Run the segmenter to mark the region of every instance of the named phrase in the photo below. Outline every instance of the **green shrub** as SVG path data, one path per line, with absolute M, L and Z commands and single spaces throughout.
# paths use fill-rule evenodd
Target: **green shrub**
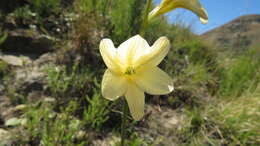
M 206 43 L 193 34 L 191 33 L 190 29 L 182 26 L 176 25 L 171 25 L 169 30 L 168 33 L 166 32 L 164 33 L 169 35 L 168 37 L 172 43 L 171 49 L 169 52 L 167 57 L 161 65 L 163 67 L 165 67 L 167 72 L 174 75 L 179 75 L 183 74 L 187 67 L 197 66 L 204 66 L 205 71 L 208 73 L 214 73 L 218 66 L 217 59 L 217 53 L 215 50 L 211 49 L 211 46 Z M 164 30 L 163 27 L 162 30 Z
M 31 19 L 34 14 L 35 13 L 32 13 L 28 5 L 26 5 L 26 6 L 18 8 L 13 12 L 14 16 L 19 19 Z
M 88 127 L 98 130 L 100 130 L 103 125 L 108 119 L 109 118 L 108 116 L 110 107 L 109 102 L 102 97 L 99 92 L 100 91 L 94 90 L 94 94 L 91 98 L 86 95 L 86 100 L 88 101 L 88 105 L 89 106 L 85 107 L 83 114 L 83 123 Z
M 97 25 L 106 26 L 105 31 L 109 31 L 107 35 L 114 41 L 117 46 L 128 38 L 138 33 L 140 28 L 142 17 L 142 12 L 145 4 L 145 0 L 119 0 L 115 1 L 99 0 L 100 1 L 92 0 L 77 0 L 75 4 L 75 9 L 80 11 L 82 14 L 80 15 L 91 17 L 94 15 L 96 21 L 98 21 Z M 101 15 L 102 19 L 99 18 Z
M 197 64 L 198 63 L 204 63 L 207 65 L 214 65 L 216 57 L 216 55 L 211 48 L 198 38 L 194 37 L 194 38 L 181 42 L 180 40 L 177 40 L 173 42 L 173 48 L 174 48 L 180 53 L 178 54 L 184 57 L 186 55 L 189 62 Z
M 92 71 L 87 68 L 83 68 L 79 69 L 79 67 L 76 63 L 71 70 L 66 67 L 62 67 L 60 68 L 52 66 L 47 69 L 48 75 L 48 85 L 52 94 L 56 97 L 63 97 L 61 98 L 57 98 L 58 100 L 63 102 L 71 99 L 66 97 L 74 96 L 82 98 L 81 100 L 82 106 L 87 105 L 81 108 L 83 112 L 82 115 L 83 119 L 83 123 L 86 127 L 98 130 L 101 128 L 102 124 L 106 122 L 108 118 L 109 108 L 108 100 L 107 102 L 101 95 L 100 92 L 100 85 L 97 81 L 96 77 L 94 77 L 95 71 Z
M 0 45 L 4 43 L 8 36 L 8 34 L 9 33 L 5 32 L 4 33 L 0 35 Z M 1 29 L 0 28 L 0 30 L 1 30 Z M 0 49 L 1 49 L 1 48 L 0 47 Z
M 208 82 L 213 79 L 212 74 L 211 74 L 206 70 L 208 70 L 206 66 L 203 64 L 189 64 L 183 71 L 183 75 L 182 73 L 183 78 L 184 78 L 188 79 L 187 84 L 189 84 L 195 86 L 195 88 L 199 86 L 197 85 L 202 85 L 207 83 Z
M 110 14 L 109 12 L 109 17 L 111 17 L 112 30 L 111 34 L 112 38 L 116 45 L 120 44 L 127 39 L 132 36 L 138 34 L 141 24 L 142 16 L 142 12 L 144 8 L 145 1 L 143 0 L 116 0 L 118 1 L 113 1 L 111 6 L 112 8 Z
M 168 20 L 164 17 L 159 18 L 161 19 L 155 19 L 151 21 L 146 30 L 145 37 L 148 41 L 149 42 L 153 43 L 155 41 L 160 37 L 163 36 L 167 36 L 172 42 L 175 37 L 175 33 L 179 27 L 177 27 L 174 25 L 169 24 Z M 151 43 L 150 45 L 152 45 Z
M 76 139 L 76 135 L 77 133 L 80 129 L 81 124 L 80 120 L 77 119 L 72 116 L 72 114 L 78 107 L 77 102 L 73 101 L 71 101 L 66 108 L 62 109 L 60 109 L 62 113 L 55 113 L 53 105 L 48 104 L 44 103 L 42 105 L 38 106 L 33 106 L 28 108 L 26 113 L 25 114 L 27 118 L 26 128 L 27 128 L 29 135 L 30 133 L 29 139 L 35 142 L 37 146 L 39 144 L 44 145 L 51 145 L 49 146 L 56 145 L 77 145 L 82 146 L 87 143 L 87 141 L 79 142 L 80 143 L 75 143 Z
M 77 10 L 78 9 L 79 9 L 81 13 L 86 13 L 84 14 L 91 13 L 96 13 L 96 15 L 100 14 L 105 15 L 108 9 L 109 5 L 109 1 L 107 0 L 97 0 L 99 1 L 95 0 L 76 0 L 75 5 Z
M 30 0 L 30 4 L 32 5 L 32 9 L 33 11 L 38 13 L 41 16 L 48 16 L 49 14 L 58 12 L 58 11 L 60 8 L 61 4 L 61 0 Z
M 48 74 L 48 86 L 53 96 L 58 97 L 58 96 L 67 97 L 71 95 L 76 95 L 81 96 L 86 94 L 92 87 L 90 86 L 89 82 L 94 82 L 95 80 L 93 77 L 95 73 L 96 72 L 91 72 L 89 68 L 85 67 L 79 68 L 78 64 L 74 64 L 72 68 L 63 66 L 64 67 L 53 66 L 49 66 L 46 70 Z

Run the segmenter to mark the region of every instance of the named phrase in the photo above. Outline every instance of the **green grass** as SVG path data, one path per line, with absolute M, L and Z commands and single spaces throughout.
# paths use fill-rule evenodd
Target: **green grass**
M 252 93 L 245 96 L 238 97 L 234 96 L 233 98 L 225 99 L 220 99 L 216 100 L 209 104 L 203 109 L 199 109 L 187 112 L 187 116 L 189 120 L 186 120 L 186 124 L 184 124 L 184 128 L 179 132 L 181 139 L 180 143 L 187 145 L 217 145 L 229 145 L 256 146 L 260 141 L 259 128 L 260 130 L 260 118 L 259 120 L 260 112 L 260 91 L 258 87 L 258 91 Z
M 259 71 L 260 65 L 259 60 L 257 57 L 258 53 L 253 50 L 252 52 L 248 52 L 243 55 L 240 56 L 233 59 L 230 64 L 226 65 L 225 69 L 222 71 L 220 84 L 220 88 L 219 92 L 221 96 L 239 96 L 244 93 L 242 92 L 249 91 L 253 92 L 258 84 L 260 80 L 260 69 Z

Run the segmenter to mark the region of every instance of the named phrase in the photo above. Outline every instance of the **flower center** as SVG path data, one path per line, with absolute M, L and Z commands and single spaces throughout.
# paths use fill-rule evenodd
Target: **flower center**
M 124 74 L 126 75 L 130 75 L 135 74 L 135 71 L 133 67 L 128 67 L 125 72 Z

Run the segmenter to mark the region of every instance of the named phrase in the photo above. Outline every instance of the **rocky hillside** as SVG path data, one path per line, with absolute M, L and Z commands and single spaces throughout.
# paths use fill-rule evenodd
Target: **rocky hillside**
M 251 47 L 260 46 L 260 15 L 246 15 L 238 18 L 224 25 L 212 30 L 202 34 L 202 37 L 214 43 L 218 44 L 219 47 L 224 48 L 233 48 L 235 51 L 247 49 L 249 47 Z

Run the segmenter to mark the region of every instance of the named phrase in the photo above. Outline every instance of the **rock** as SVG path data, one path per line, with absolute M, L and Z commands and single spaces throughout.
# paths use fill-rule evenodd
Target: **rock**
M 10 126 L 16 126 L 21 125 L 25 125 L 27 120 L 23 118 L 21 119 L 15 117 L 13 118 L 12 118 L 8 120 L 5 122 L 5 126 L 9 127 Z
M 8 32 L 8 36 L 4 43 L 0 45 L 1 49 L 3 49 L 4 52 L 26 53 L 35 54 L 39 56 L 44 53 L 49 52 L 53 50 L 53 46 L 55 41 L 55 39 L 49 36 L 44 35 L 39 33 L 39 32 L 34 29 L 16 29 Z
M 11 12 L 16 9 L 16 8 L 21 6 L 24 5 L 24 4 L 26 0 L 1 0 L 0 3 L 0 10 L 2 10 L 2 11 L 7 13 Z
M 0 128 L 0 139 L 2 140 L 8 133 L 9 132 L 5 130 Z
M 107 137 L 101 140 L 102 139 L 98 139 L 93 141 L 93 145 L 102 146 L 114 146 L 119 144 L 121 139 L 121 138 L 115 135 L 111 134 L 110 133 Z
M 121 140 L 122 139 L 117 136 L 113 136 L 108 139 L 108 144 L 112 146 L 113 146 L 120 143 Z
M 31 97 L 29 98 L 33 100 L 31 101 L 36 101 L 33 99 L 37 98 L 37 100 L 41 96 L 44 89 L 45 79 L 45 73 L 41 71 L 42 70 L 37 67 L 33 67 L 29 68 L 30 67 L 26 68 L 18 69 L 15 71 L 16 76 L 14 80 L 15 82 L 13 86 L 13 87 L 17 89 L 17 93 L 21 94 L 27 97 Z M 31 94 L 30 96 L 28 95 Z
M 5 130 L 0 128 L 0 146 L 10 146 L 11 144 L 11 133 Z
M 69 124 L 69 128 L 74 129 L 78 129 L 81 123 L 81 121 L 77 119 L 75 119 L 71 120 L 71 123 Z
M 42 55 L 38 58 L 38 59 L 34 61 L 34 65 L 41 66 L 45 64 L 45 65 L 51 63 L 55 63 L 56 61 L 57 55 L 54 53 L 46 53 Z
M 15 107 L 6 101 L 2 100 L 3 102 L 7 102 L 8 103 L 0 104 L 0 106 L 3 106 L 0 111 L 0 113 L 5 120 L 8 119 L 10 119 L 15 116 L 20 116 L 23 110 L 25 110 L 27 107 L 28 106 L 23 104 L 19 105 L 15 106 Z M 4 98 L 8 98 L 6 97 L 1 97 Z
M 40 70 L 41 69 L 37 67 L 33 67 L 31 68 L 27 68 L 16 70 L 16 80 L 23 80 L 28 81 L 37 80 L 41 79 L 44 75 L 44 73 Z
M 56 99 L 51 97 L 45 97 L 43 100 L 43 102 L 51 104 L 49 103 L 55 103 L 56 101 Z
M 12 106 L 10 100 L 7 96 L 0 96 L 0 118 L 4 121 L 6 121 L 6 119 L 11 119 L 9 118 L 13 117 L 12 115 L 13 111 L 12 113 L 12 108 L 9 108 Z M 3 123 L 1 125 L 5 123 L 3 121 Z
M 6 91 L 11 89 L 15 90 L 14 94 L 16 94 L 20 97 L 25 97 L 31 102 L 35 102 L 43 98 L 41 98 L 45 90 L 45 86 L 47 83 L 47 79 L 46 81 L 47 74 L 44 70 L 44 66 L 41 66 L 36 64 L 28 58 L 26 57 L 18 57 L 12 56 L 12 59 L 10 59 L 7 64 L 11 63 L 14 65 L 16 62 L 16 65 L 23 65 L 20 67 L 12 67 L 12 73 L 6 72 L 11 75 L 9 79 L 4 82 L 4 89 L 0 89 L 0 91 Z M 1 55 L 4 56 L 10 56 L 12 55 Z M 7 61 L 5 58 L 7 57 L 4 57 L 5 61 Z M 18 63 L 20 61 L 24 63 Z M 25 65 L 24 62 L 28 62 Z M 19 61 L 15 61 L 16 60 L 17 60 Z
M 0 95 L 2 95 L 4 91 L 4 87 L 1 83 L 0 85 Z
M 79 140 L 84 140 L 82 139 L 86 138 L 87 135 L 85 131 L 81 130 L 77 132 L 76 133 L 75 138 Z
M 28 92 L 28 94 L 27 98 L 28 102 L 32 103 L 36 103 L 42 99 L 42 91 L 38 90 L 39 91 L 34 91 L 33 90 L 33 88 L 27 88 L 29 89 L 33 91 L 31 91 L 25 91 L 27 94 Z
M 149 143 L 154 143 L 156 140 L 156 145 L 162 145 L 169 146 L 167 145 L 173 146 L 177 146 L 177 142 L 176 137 L 176 130 L 181 128 L 180 126 L 184 119 L 183 115 L 178 112 L 175 110 L 163 107 L 159 108 L 155 106 L 149 105 L 147 105 L 146 112 L 147 113 L 151 113 L 146 122 L 147 125 L 145 127 L 141 127 L 136 130 L 141 130 L 140 133 L 140 137 Z
M 16 111 L 21 111 L 25 110 L 28 106 L 24 104 L 21 104 L 17 106 L 13 109 Z
M 10 65 L 17 66 L 22 66 L 23 64 L 23 60 L 20 58 L 16 56 L 10 55 L 0 55 L 0 60 L 4 61 L 5 62 Z

